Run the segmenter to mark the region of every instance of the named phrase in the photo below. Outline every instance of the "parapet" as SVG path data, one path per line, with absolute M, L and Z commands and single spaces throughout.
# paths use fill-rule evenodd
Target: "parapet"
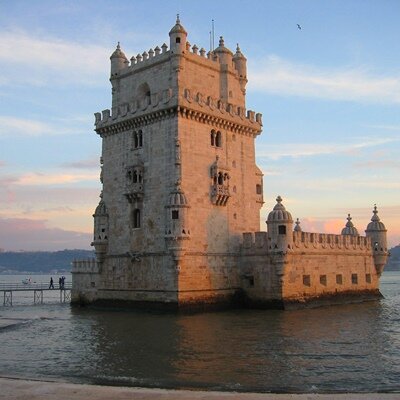
M 72 263 L 72 273 L 98 273 L 100 272 L 98 263 L 97 262 L 95 258 L 89 258 L 91 259 L 81 260 L 74 260 Z
M 293 247 L 284 250 L 287 251 L 308 251 L 312 252 L 313 250 L 326 251 L 372 251 L 371 237 L 359 236 L 341 235 L 320 233 L 300 232 L 292 232 L 293 236 Z M 243 234 L 242 248 L 246 254 L 253 252 L 259 252 L 261 248 L 265 252 L 280 251 L 284 249 L 273 249 L 267 232 L 247 232 Z
M 320 233 L 300 232 L 293 232 L 293 245 L 294 249 L 325 249 L 348 250 L 371 250 L 371 238 L 363 236 L 341 235 Z
M 212 97 L 199 92 L 193 94 L 190 89 L 184 89 L 178 98 L 171 88 L 156 93 L 152 93 L 151 97 L 147 97 L 114 107 L 110 110 L 108 109 L 95 113 L 95 128 L 99 129 L 121 121 L 128 120 L 134 117 L 151 112 L 157 112 L 174 106 L 178 106 L 182 115 L 188 117 L 193 116 L 197 119 L 202 114 L 212 114 L 218 117 L 218 121 L 226 128 L 230 128 L 235 131 L 247 130 L 255 134 L 259 134 L 262 126 L 262 114 L 251 110 L 247 110 L 243 107 L 237 106 Z M 206 117 L 208 122 L 212 121 Z M 249 129 L 242 129 L 246 127 Z
M 95 125 L 96 129 L 116 123 L 119 120 L 129 119 L 137 115 L 140 115 L 145 112 L 156 111 L 166 105 L 170 105 L 173 95 L 172 89 L 166 89 L 151 95 L 151 97 L 146 97 L 140 100 L 136 100 L 132 102 L 122 104 L 116 107 L 113 107 L 112 110 L 108 109 L 95 113 Z

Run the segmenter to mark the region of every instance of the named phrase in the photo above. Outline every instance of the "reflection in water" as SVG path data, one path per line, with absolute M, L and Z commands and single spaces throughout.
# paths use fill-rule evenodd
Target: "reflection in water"
M 394 391 L 400 389 L 400 277 L 398 273 L 382 289 L 386 294 L 386 299 L 380 302 L 293 311 L 240 310 L 192 315 L 183 315 L 126 311 L 106 311 L 70 308 L 58 305 L 34 307 L 16 307 L 12 310 L 0 309 L 0 320 L 6 324 L 7 318 L 14 318 L 17 323 L 7 328 L 0 325 L 0 339 L 2 354 L 0 361 L 0 374 L 46 377 L 61 377 L 68 380 L 84 382 L 150 386 L 219 389 L 223 390 L 320 392 L 341 391 Z

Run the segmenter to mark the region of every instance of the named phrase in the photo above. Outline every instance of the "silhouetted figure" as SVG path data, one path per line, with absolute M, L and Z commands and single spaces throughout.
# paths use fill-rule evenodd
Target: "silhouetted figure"
M 59 280 L 59 289 L 62 289 L 62 277 L 60 277 Z
M 53 279 L 51 276 L 50 282 L 49 289 L 54 289 L 54 284 Z

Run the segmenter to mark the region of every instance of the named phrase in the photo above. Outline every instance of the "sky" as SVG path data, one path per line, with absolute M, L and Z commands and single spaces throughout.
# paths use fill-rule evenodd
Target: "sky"
M 101 141 L 94 131 L 94 113 L 111 107 L 111 88 L 109 80 L 110 56 L 119 40 L 127 58 L 169 41 L 168 32 L 175 23 L 177 12 L 187 32 L 190 43 L 209 49 L 211 22 L 214 18 L 216 43 L 222 34 L 226 46 L 233 50 L 238 42 L 248 61 L 247 108 L 263 114 L 263 132 L 256 140 L 256 161 L 264 173 L 264 204 L 261 214 L 260 229 L 266 230 L 265 220 L 279 194 L 294 218 L 299 218 L 304 231 L 340 233 L 349 212 L 360 234 L 364 233 L 375 203 L 388 231 L 389 247 L 400 244 L 400 0 L 268 1 L 264 0 L 142 1 L 114 1 L 0 0 L 0 248 L 7 250 L 53 250 L 77 248 L 89 249 L 93 230 L 92 214 L 100 198 L 99 164 Z

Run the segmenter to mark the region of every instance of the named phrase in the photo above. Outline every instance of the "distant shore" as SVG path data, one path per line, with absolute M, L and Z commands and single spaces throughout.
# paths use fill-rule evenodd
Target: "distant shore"
M 81 384 L 75 384 L 55 381 L 33 380 L 18 378 L 0 377 L 0 399 L 15 400 L 25 399 L 36 400 L 105 400 L 111 399 L 116 400 L 192 400 L 273 400 L 328 400 L 332 399 L 355 400 L 361 399 L 372 400 L 386 399 L 391 400 L 399 399 L 399 393 L 353 393 L 331 394 L 300 394 L 248 393 L 201 391 L 156 389 L 104 386 Z

